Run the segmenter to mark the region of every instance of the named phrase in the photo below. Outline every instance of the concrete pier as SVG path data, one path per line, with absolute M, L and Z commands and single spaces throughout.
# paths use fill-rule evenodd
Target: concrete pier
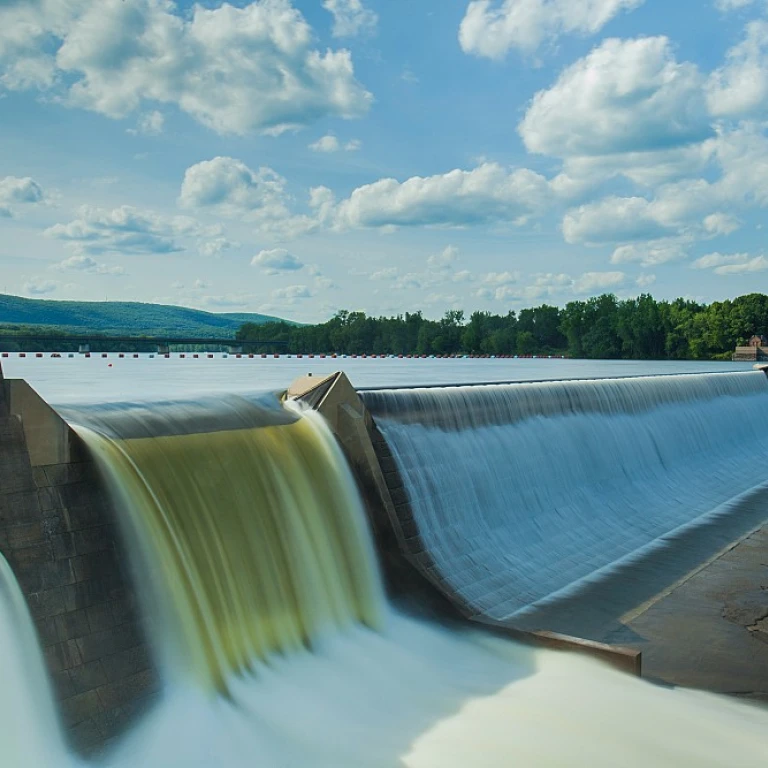
M 113 509 L 92 462 L 86 457 L 79 439 L 66 424 L 23 380 L 4 380 L 0 368 L 0 549 L 15 573 L 32 613 L 65 725 L 74 747 L 87 755 L 105 746 L 151 703 L 158 686 L 130 582 Z

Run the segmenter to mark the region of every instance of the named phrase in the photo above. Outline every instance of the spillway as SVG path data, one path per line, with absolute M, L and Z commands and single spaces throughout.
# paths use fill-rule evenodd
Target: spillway
M 228 676 L 249 670 L 254 662 L 310 645 L 323 633 L 359 621 L 374 627 L 380 623 L 382 596 L 364 520 L 349 472 L 333 439 L 316 414 L 294 415 L 274 404 L 232 397 L 215 401 L 173 404 L 150 412 L 141 406 L 69 412 L 69 419 L 82 423 L 76 428 L 100 464 L 125 514 L 129 538 L 157 610 L 171 617 L 175 646 L 167 649 L 169 658 L 180 659 L 205 685 L 226 692 Z
M 101 755 L 100 763 L 117 768 L 148 768 L 343 767 L 588 766 L 763 766 L 768 758 L 766 710 L 708 694 L 662 688 L 614 671 L 592 659 L 524 646 L 457 622 L 437 624 L 401 611 L 384 597 L 372 535 L 349 464 L 320 414 L 281 407 L 272 396 L 62 408 L 101 469 L 117 512 L 161 682 L 161 694 L 152 711 Z M 28 611 L 13 575 L 0 556 L 0 764 L 13 768 L 72 768 L 83 764 L 66 746 Z M 425 470 L 437 476 L 426 460 L 426 448 L 459 473 L 453 437 L 468 437 L 465 459 L 478 460 L 469 479 L 487 463 L 494 446 L 483 430 L 525 429 L 532 411 L 503 423 L 483 405 L 443 408 L 447 419 L 432 417 L 424 399 L 409 409 L 391 403 L 393 395 L 379 393 L 365 400 L 389 399 L 390 413 L 378 409 L 380 426 L 396 452 L 399 436 L 431 430 L 443 437 L 424 447 Z M 605 412 L 583 409 L 584 420 L 613 419 L 590 443 L 585 437 L 573 443 L 595 452 L 601 436 L 620 430 L 621 419 L 644 419 L 658 408 L 650 395 L 632 412 L 615 387 Z M 757 379 L 706 383 L 712 400 L 728 410 L 734 400 L 743 415 L 765 393 Z M 584 495 L 610 489 L 611 474 L 606 468 Z M 664 476 L 654 460 L 642 454 L 648 482 Z M 482 529 L 486 507 L 456 507 L 466 519 L 475 514 Z M 501 467 L 526 460 L 507 456 L 490 475 L 502 489 Z M 736 441 L 706 466 L 715 466 L 725 456 L 739 463 Z M 669 411 L 687 407 L 686 396 L 668 396 Z M 397 459 L 412 493 L 407 460 Z M 710 427 L 702 425 L 690 440 L 702 439 Z M 762 448 L 758 428 L 750 447 Z M 542 422 L 562 418 L 551 410 Z
M 601 639 L 621 614 L 765 519 L 768 485 L 759 467 L 768 453 L 768 378 L 759 372 L 372 391 L 362 394 L 394 457 L 408 497 L 401 506 L 400 522 L 414 554 L 426 560 L 425 571 L 471 615 L 497 622 L 514 622 L 517 626 L 548 627 Z

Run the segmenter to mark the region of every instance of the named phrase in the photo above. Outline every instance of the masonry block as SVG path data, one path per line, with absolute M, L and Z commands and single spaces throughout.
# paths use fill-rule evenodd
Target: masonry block
M 0 369 L 0 552 L 9 562 L 26 597 L 35 624 L 52 683 L 71 742 L 84 755 L 96 755 L 149 706 L 158 682 L 136 605 L 132 584 L 126 576 L 127 562 L 112 505 L 96 469 L 77 435 L 24 381 L 4 380 Z

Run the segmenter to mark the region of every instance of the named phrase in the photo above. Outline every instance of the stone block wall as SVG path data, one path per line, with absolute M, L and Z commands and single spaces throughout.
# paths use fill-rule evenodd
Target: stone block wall
M 109 744 L 138 714 L 150 706 L 160 687 L 137 610 L 136 598 L 127 575 L 127 564 L 111 504 L 93 463 L 89 460 L 78 437 L 23 381 L 3 380 L 0 370 L 0 550 L 10 564 L 27 599 L 38 632 L 64 725 L 75 748 L 83 754 L 94 754 Z

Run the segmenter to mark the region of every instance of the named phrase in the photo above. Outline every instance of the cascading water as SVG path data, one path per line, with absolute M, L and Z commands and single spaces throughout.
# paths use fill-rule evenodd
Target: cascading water
M 763 766 L 768 758 L 766 711 L 710 695 L 658 688 L 603 667 L 593 660 L 523 647 L 474 630 L 441 628 L 398 614 L 382 599 L 372 545 L 352 478 L 328 430 L 316 415 L 295 416 L 239 398 L 216 403 L 113 407 L 69 412 L 110 478 L 110 486 L 124 515 L 140 591 L 150 608 L 152 632 L 160 646 L 160 666 L 166 681 L 159 705 L 102 762 L 115 768 L 367 767 L 552 766 Z M 70 768 L 78 762 L 66 753 L 51 713 L 54 705 L 44 683 L 39 649 L 29 639 L 31 624 L 14 583 L 0 562 L 0 674 L 0 763 L 5 768 Z
M 214 405 L 194 404 L 198 413 L 205 412 L 206 423 L 197 423 L 188 404 L 166 407 L 148 419 L 144 408 L 126 408 L 110 420 L 100 409 L 79 415 L 97 429 L 79 428 L 80 433 L 107 475 L 130 522 L 130 537 L 138 546 L 145 567 L 151 571 L 156 603 L 166 617 L 173 616 L 174 644 L 168 658 L 181 659 L 208 686 L 225 692 L 230 675 L 250 670 L 254 662 L 310 644 L 324 632 L 360 622 L 376 627 L 381 623 L 382 597 L 370 544 L 354 486 L 334 440 L 313 412 L 301 417 L 238 397 Z
M 615 617 L 666 568 L 700 564 L 701 560 L 766 518 L 766 487 L 764 475 L 753 472 L 768 452 L 768 380 L 762 372 L 422 389 L 370 391 L 363 395 L 398 463 L 421 541 L 435 563 L 437 575 L 471 610 L 487 618 L 536 626 L 548 609 L 548 628 L 599 636 L 606 616 Z M 589 610 L 580 605 L 575 619 L 555 603 L 561 598 L 573 599 L 613 582 L 617 588 L 599 590 L 598 623 L 588 621 Z M 636 568 L 631 579 L 615 580 L 620 571 Z

